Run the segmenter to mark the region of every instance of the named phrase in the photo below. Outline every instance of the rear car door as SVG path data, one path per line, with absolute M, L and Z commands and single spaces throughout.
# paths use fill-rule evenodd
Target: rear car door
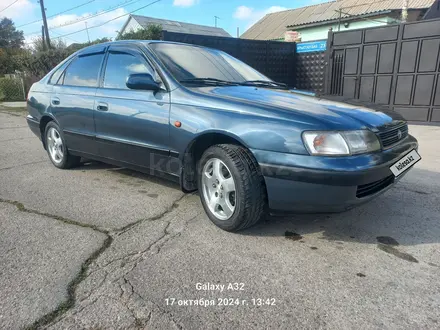
M 81 54 L 72 60 L 54 87 L 51 99 L 52 112 L 57 120 L 64 134 L 67 146 L 70 150 L 90 154 L 97 154 L 97 147 L 94 141 L 95 136 L 94 113 L 95 96 L 98 85 L 100 73 L 105 54 L 104 48 L 99 52 Z
M 114 45 L 109 48 L 105 65 L 103 81 L 96 94 L 96 109 L 95 118 L 96 136 L 99 147 L 100 156 L 139 166 L 150 168 L 157 167 L 157 164 L 165 164 L 169 157 L 169 126 L 170 94 L 165 89 L 157 92 L 146 90 L 130 90 L 126 85 L 126 80 L 130 74 L 139 73 L 148 73 L 157 79 L 160 79 L 144 53 L 140 50 L 133 46 Z M 166 165 L 161 169 L 155 168 L 168 173 Z

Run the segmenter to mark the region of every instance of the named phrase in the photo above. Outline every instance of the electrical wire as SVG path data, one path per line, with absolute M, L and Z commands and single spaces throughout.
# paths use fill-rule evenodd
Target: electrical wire
M 86 2 L 71 8 L 65 10 L 47 17 L 47 19 L 52 18 L 54 17 L 65 13 L 81 7 L 96 1 L 97 0 L 90 0 Z M 16 27 L 18 28 L 23 27 L 29 25 L 42 21 L 42 19 L 38 19 L 40 20 L 35 20 L 31 22 L 26 23 L 19 26 Z
M 157 0 L 148 4 L 129 12 L 99 24 L 89 27 L 88 28 L 89 30 L 92 29 L 100 27 L 110 22 L 120 18 L 126 16 L 143 9 L 148 7 L 152 5 L 161 1 L 163 0 Z M 51 39 L 55 39 L 64 38 L 77 33 L 82 32 L 87 30 L 87 28 L 85 28 L 76 31 L 61 35 Z M 36 42 L 29 42 L 26 44 L 31 44 Z
M 0 9 L 0 13 L 4 11 L 19 1 L 20 0 L 15 0 L 15 1 L 1 10 Z
M 67 26 L 74 24 L 94 18 L 112 11 L 116 9 L 122 8 L 125 6 L 134 4 L 143 0 L 127 0 L 125 1 L 120 3 L 116 5 L 105 10 L 94 13 L 80 18 L 74 21 L 72 21 L 56 26 L 51 26 L 48 28 L 50 32 L 51 30 Z M 35 31 L 25 35 L 25 36 L 29 36 L 33 35 L 38 34 L 41 32 L 39 31 Z

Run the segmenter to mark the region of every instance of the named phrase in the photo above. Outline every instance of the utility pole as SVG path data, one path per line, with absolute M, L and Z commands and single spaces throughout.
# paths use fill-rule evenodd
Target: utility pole
M 43 22 L 44 27 L 46 44 L 47 44 L 49 50 L 51 47 L 49 33 L 47 23 L 46 15 L 45 13 L 44 0 L 39 0 L 41 11 Z
M 240 38 L 240 32 L 238 31 L 240 31 L 238 26 L 237 28 L 237 38 Z
M 90 40 L 87 24 L 87 20 L 85 23 L 87 34 L 89 44 L 90 44 Z
M 339 13 L 338 24 L 338 33 L 340 30 L 342 15 L 342 10 L 340 9 L 335 11 Z
M 215 27 L 217 27 L 217 20 L 221 18 L 217 16 L 213 16 L 215 17 Z
M 43 25 L 41 26 L 42 32 L 42 44 L 43 50 L 46 50 L 46 43 L 45 38 L 44 27 Z

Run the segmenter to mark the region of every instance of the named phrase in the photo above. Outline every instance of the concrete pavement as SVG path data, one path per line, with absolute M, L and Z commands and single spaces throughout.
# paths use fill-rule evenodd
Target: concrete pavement
M 223 232 L 208 221 L 196 194 L 183 195 L 175 184 L 131 171 L 93 163 L 68 171 L 58 170 L 50 164 L 39 140 L 31 135 L 25 126 L 24 118 L 0 113 L 0 247 L 3 252 L 0 261 L 0 288 L 0 328 L 26 327 L 60 329 L 126 329 L 279 328 L 334 329 L 373 328 L 433 329 L 440 325 L 440 254 L 440 204 L 440 156 L 437 151 L 440 143 L 439 127 L 411 126 L 410 131 L 420 139 L 422 160 L 398 185 L 373 202 L 342 214 L 320 215 L 298 215 L 286 218 L 272 218 L 238 234 Z

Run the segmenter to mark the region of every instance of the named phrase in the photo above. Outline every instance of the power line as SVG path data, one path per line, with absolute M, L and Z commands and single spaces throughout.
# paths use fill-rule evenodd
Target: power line
M 95 28 L 100 27 L 110 22 L 120 18 L 126 16 L 143 9 L 148 7 L 152 5 L 161 1 L 162 0 L 156 0 L 146 5 L 136 9 L 132 11 L 116 17 L 114 18 L 99 24 L 89 27 L 88 28 L 89 30 Z M 66 37 L 71 35 L 74 34 L 85 31 L 87 29 L 85 28 L 79 30 L 62 35 L 59 36 L 52 39 L 57 39 Z M 26 44 L 31 44 L 36 42 L 30 42 Z
M 90 0 L 86 2 L 71 8 L 65 10 L 47 17 L 48 19 L 65 13 L 81 7 L 93 2 L 97 0 Z M 42 19 L 38 19 L 40 20 L 37 20 L 23 24 L 16 27 L 18 28 L 36 23 L 42 21 Z
M 125 1 L 120 3 L 116 5 L 105 10 L 94 13 L 80 18 L 74 21 L 71 21 L 57 26 L 53 26 L 49 27 L 50 32 L 51 30 L 67 26 L 91 19 L 92 18 L 97 17 L 101 15 L 105 14 L 114 10 L 114 9 L 118 9 L 128 5 L 132 5 L 142 0 L 127 0 Z M 28 36 L 41 33 L 39 31 L 35 31 L 24 35 Z
M 81 43 L 81 42 L 77 40 L 70 37 L 66 37 L 66 38 L 71 40 L 77 43 Z M 63 35 L 61 34 L 56 32 L 52 32 L 59 36 Z
M 15 0 L 15 1 L 1 10 L 0 13 L 4 11 L 19 1 L 20 0 Z

